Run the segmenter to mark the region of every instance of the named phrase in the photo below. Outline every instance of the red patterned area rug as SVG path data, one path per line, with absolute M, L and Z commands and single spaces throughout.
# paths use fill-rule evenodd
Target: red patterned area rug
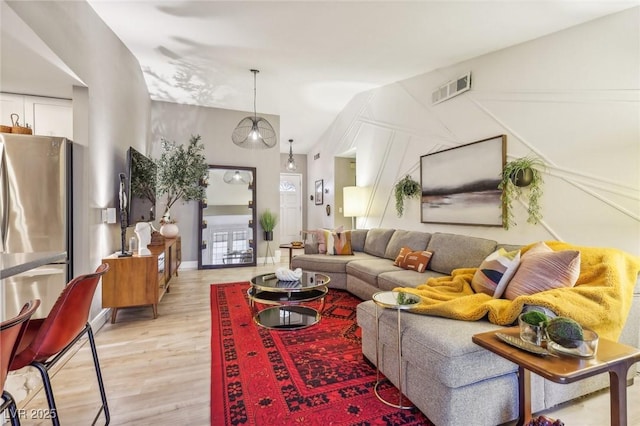
M 344 291 L 331 289 L 326 298 L 326 304 L 321 321 L 317 324 L 301 330 L 269 330 L 254 323 L 247 299 L 248 282 L 211 285 L 211 315 L 212 323 L 211 346 L 212 369 L 211 390 L 211 425 L 220 425 L 362 425 L 433 425 L 418 409 L 402 410 L 391 407 L 377 400 L 373 389 L 376 378 L 375 368 L 364 357 L 361 350 L 360 330 L 356 323 L 356 307 L 360 300 Z

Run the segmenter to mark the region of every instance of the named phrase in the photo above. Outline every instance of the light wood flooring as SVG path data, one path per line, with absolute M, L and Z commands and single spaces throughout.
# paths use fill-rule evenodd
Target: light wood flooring
M 210 425 L 209 403 L 210 393 L 210 321 L 209 284 L 226 282 L 247 281 L 254 275 L 273 271 L 276 267 L 270 264 L 266 266 L 201 271 L 181 270 L 179 277 L 173 277 L 170 293 L 166 294 L 158 307 L 159 317 L 153 321 L 151 307 L 120 309 L 116 324 L 106 323 L 95 335 L 110 409 L 112 425 Z M 86 343 L 53 378 L 53 385 L 62 424 L 76 426 L 90 425 L 100 401 L 89 347 Z M 550 417 L 562 419 L 567 426 L 609 425 L 609 396 L 606 391 L 565 407 L 546 413 Z M 636 378 L 635 385 L 628 389 L 629 413 L 629 425 L 640 425 L 640 378 Z M 27 415 L 47 406 L 43 392 L 40 392 L 23 407 Z M 52 424 L 48 421 L 22 418 L 22 425 Z M 276 266 L 288 266 L 284 263 Z

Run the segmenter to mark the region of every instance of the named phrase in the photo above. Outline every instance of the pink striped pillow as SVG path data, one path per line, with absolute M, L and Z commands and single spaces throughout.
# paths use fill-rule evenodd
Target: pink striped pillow
M 580 273 L 580 252 L 573 250 L 554 251 L 543 242 L 539 242 L 531 248 L 522 256 L 520 264 L 515 274 L 507 286 L 504 295 L 506 299 L 512 300 L 521 295 L 529 295 L 556 288 L 573 287 L 577 281 Z

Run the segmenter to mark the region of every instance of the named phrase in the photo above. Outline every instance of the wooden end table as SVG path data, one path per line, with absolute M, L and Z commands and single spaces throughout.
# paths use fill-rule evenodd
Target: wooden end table
M 300 245 L 294 245 L 290 243 L 285 243 L 287 244 L 281 244 L 280 243 L 279 248 L 287 248 L 289 251 L 289 269 L 291 269 L 292 265 L 292 253 L 294 249 L 303 249 L 305 248 L 304 244 Z
M 524 425 L 531 417 L 531 392 L 530 373 L 532 372 L 555 383 L 566 384 L 578 381 L 608 371 L 610 379 L 610 395 L 611 425 L 620 426 L 627 426 L 627 399 L 626 378 L 628 369 L 635 363 L 640 361 L 640 350 L 636 348 L 600 337 L 596 355 L 590 359 L 584 359 L 565 356 L 540 356 L 530 353 L 507 344 L 495 336 L 497 332 L 519 337 L 519 327 L 511 327 L 478 334 L 472 336 L 472 341 L 482 347 L 518 365 L 519 415 L 517 426 Z

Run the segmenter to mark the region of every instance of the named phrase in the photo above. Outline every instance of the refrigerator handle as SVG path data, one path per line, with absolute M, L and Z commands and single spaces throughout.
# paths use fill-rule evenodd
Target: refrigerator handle
M 9 182 L 7 173 L 6 157 L 4 151 L 4 144 L 0 144 L 0 211 L 1 215 L 0 230 L 0 252 L 5 252 L 6 238 L 9 221 L 8 214 L 9 216 Z

